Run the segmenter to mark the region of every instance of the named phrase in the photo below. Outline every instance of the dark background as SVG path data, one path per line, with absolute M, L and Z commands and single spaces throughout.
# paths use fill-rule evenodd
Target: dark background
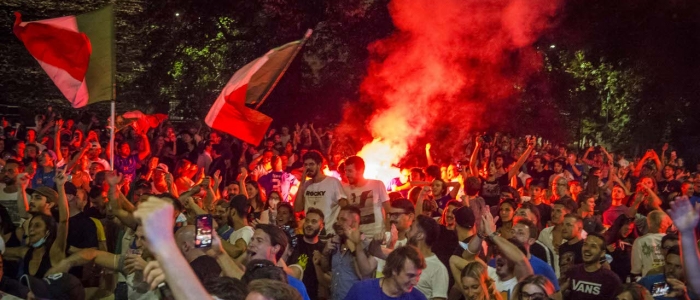
M 237 69 L 274 47 L 301 38 L 307 28 L 315 29 L 314 34 L 260 110 L 274 118 L 273 126 L 303 121 L 327 124 L 341 122 L 344 106 L 358 103 L 360 84 L 365 75 L 369 55 L 366 47 L 373 41 L 389 36 L 393 30 L 386 0 L 363 1 L 281 0 L 234 1 L 230 0 L 132 1 L 115 1 L 117 34 L 118 112 L 139 109 L 147 113 L 169 113 L 173 119 L 191 122 L 203 118 L 224 84 Z M 536 133 L 555 142 L 581 143 L 590 140 L 633 154 L 642 154 L 646 148 L 658 148 L 667 141 L 688 162 L 700 161 L 698 123 L 700 76 L 698 37 L 700 14 L 699 1 L 603 0 L 571 0 L 564 3 L 555 24 L 536 44 L 544 60 L 544 68 L 524 86 L 508 108 L 508 117 L 484 130 L 501 130 L 517 134 Z M 85 111 L 98 112 L 100 119 L 106 119 L 109 107 L 106 102 L 77 110 L 72 109 L 36 62 L 12 33 L 13 11 L 22 11 L 24 20 L 35 20 L 82 13 L 103 7 L 109 1 L 91 0 L 55 1 L 33 0 L 1 0 L 0 5 L 0 104 L 20 106 L 17 110 L 0 106 L 0 114 L 12 114 L 31 125 L 34 114 L 42 112 L 50 105 L 67 116 L 76 117 Z

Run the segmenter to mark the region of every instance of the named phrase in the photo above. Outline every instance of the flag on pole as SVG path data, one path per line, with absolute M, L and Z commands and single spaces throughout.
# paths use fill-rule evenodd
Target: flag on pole
M 259 145 L 273 119 L 268 116 L 245 105 L 248 104 L 261 104 L 270 93 L 293 59 L 310 35 L 312 31 L 308 31 L 304 39 L 292 42 L 271 50 L 267 53 L 249 63 L 237 71 L 228 82 L 205 118 L 205 123 L 212 128 L 226 132 L 250 144 Z
M 115 69 L 115 56 L 114 19 L 113 8 L 111 4 L 101 9 L 85 14 L 28 22 L 22 22 L 20 12 L 15 12 L 16 19 L 13 30 L 15 34 L 24 44 L 30 54 L 34 57 L 74 108 L 82 107 L 96 102 L 112 100 L 113 96 Z

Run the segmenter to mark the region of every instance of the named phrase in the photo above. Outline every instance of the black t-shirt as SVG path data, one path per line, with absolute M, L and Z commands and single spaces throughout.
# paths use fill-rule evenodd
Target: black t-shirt
M 487 178 L 480 177 L 482 183 L 480 196 L 484 199 L 486 204 L 490 206 L 498 206 L 501 196 L 501 192 L 502 188 L 509 185 L 508 174 L 506 173 L 497 178 L 493 181 L 488 181 Z
M 615 273 L 610 270 L 602 268 L 594 272 L 587 272 L 584 268 L 583 263 L 570 268 L 566 274 L 571 280 L 570 288 L 568 296 L 566 299 L 573 300 L 589 300 L 610 299 L 614 299 L 616 289 L 621 285 L 621 281 Z
M 445 266 L 449 267 L 449 260 L 450 256 L 454 253 L 456 248 L 459 246 L 458 242 L 458 238 L 455 230 L 449 230 L 444 226 L 440 225 L 440 233 L 438 238 L 435 242 L 431 247 L 433 252 Z
M 297 237 L 298 243 L 287 261 L 287 265 L 296 264 L 300 266 L 304 270 L 302 281 L 306 287 L 310 299 L 313 300 L 318 299 L 318 278 L 313 263 L 313 252 L 316 251 L 322 252 L 326 244 L 320 241 L 315 244 L 309 244 L 303 239 L 303 235 L 298 235 Z
M 634 242 L 634 238 L 630 236 L 630 238 L 621 240 L 615 243 L 615 250 L 609 253 L 613 257 L 613 261 L 610 264 L 611 269 L 616 273 L 621 280 L 626 279 L 631 273 L 631 268 L 632 246 Z
M 575 265 L 583 263 L 582 256 L 582 251 L 583 239 L 578 242 L 573 244 L 565 243 L 559 246 L 559 260 L 560 274 L 565 274 L 567 271 L 569 269 Z
M 80 212 L 74 216 L 69 218 L 68 223 L 69 221 L 67 240 L 66 254 L 68 255 L 68 251 L 71 246 L 82 249 L 91 248 L 98 248 L 97 231 L 95 223 L 84 213 Z M 79 279 L 83 279 L 83 267 L 74 267 L 69 270 L 69 273 L 75 276 Z M 85 280 L 84 285 L 92 287 L 93 284 L 89 284 Z
M 539 172 L 534 169 L 532 169 L 529 173 L 533 180 L 532 179 L 531 185 L 542 184 L 545 186 L 549 186 L 549 178 L 555 173 L 551 170 L 544 170 L 540 172 Z
M 667 180 L 657 181 L 658 192 L 662 202 L 661 209 L 666 210 L 670 208 L 669 203 L 670 202 L 668 198 L 672 193 L 680 192 L 681 184 L 679 181 L 675 180 L 665 181 Z
M 68 228 L 67 244 L 68 248 L 71 246 L 78 248 L 98 248 L 97 229 L 95 224 L 85 213 L 81 212 L 69 218 L 69 222 L 70 226 Z

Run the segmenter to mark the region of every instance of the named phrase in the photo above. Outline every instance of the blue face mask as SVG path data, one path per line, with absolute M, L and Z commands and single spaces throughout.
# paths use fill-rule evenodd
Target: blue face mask
M 45 244 L 46 241 L 48 236 L 48 233 L 38 241 L 33 244 L 32 245 L 33 248 L 37 248 L 40 247 Z

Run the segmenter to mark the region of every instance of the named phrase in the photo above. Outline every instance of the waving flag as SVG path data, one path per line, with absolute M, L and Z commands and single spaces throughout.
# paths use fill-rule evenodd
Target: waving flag
M 235 73 L 228 82 L 205 118 L 205 123 L 211 127 L 228 133 L 250 144 L 259 145 L 273 119 L 268 116 L 245 105 L 248 104 L 261 104 L 274 87 L 311 33 L 309 29 L 304 39 L 292 42 L 271 50 L 267 53 L 249 63 Z
M 116 117 L 115 124 L 115 131 L 120 131 L 130 126 L 139 134 L 143 134 L 147 133 L 149 129 L 158 127 L 163 120 L 167 119 L 167 115 L 163 114 L 155 114 L 149 115 L 145 114 L 138 110 L 130 111 Z M 111 117 L 107 120 L 110 122 Z
M 97 11 L 75 16 L 70 16 L 23 23 L 19 12 L 15 12 L 16 19 L 13 30 L 16 36 L 22 41 L 29 52 L 38 62 L 62 93 L 75 109 L 95 102 L 112 100 L 115 71 L 115 54 L 113 10 L 111 4 Z

